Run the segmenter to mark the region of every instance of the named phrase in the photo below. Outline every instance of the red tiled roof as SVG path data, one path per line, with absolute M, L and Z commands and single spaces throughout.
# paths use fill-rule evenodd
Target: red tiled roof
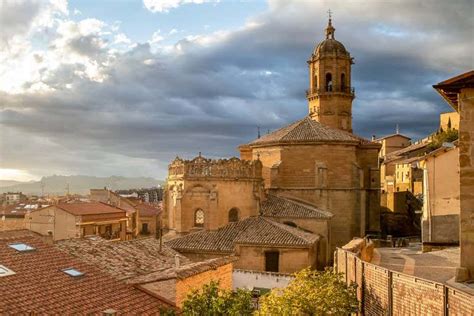
M 138 203 L 140 204 L 136 204 L 134 207 L 139 210 L 139 216 L 145 216 L 143 217 L 152 216 L 158 215 L 161 211 L 161 209 L 157 206 L 152 205 L 148 203 Z
M 201 231 L 189 234 L 166 242 L 167 245 L 178 251 L 197 251 L 226 253 L 230 253 L 234 251 L 234 243 L 255 244 L 272 246 L 293 247 L 308 247 L 318 240 L 319 236 L 305 231 L 282 224 L 261 216 L 250 217 L 237 222 L 227 224 L 215 231 Z
M 373 143 L 368 140 L 348 132 L 342 130 L 329 127 L 314 120 L 307 116 L 307 117 L 259 138 L 249 143 L 248 146 L 256 146 L 292 143 L 309 143 L 332 142 L 337 142 L 361 144 L 373 144 L 379 146 L 377 143 Z
M 55 314 L 62 315 L 81 314 L 98 314 L 107 309 L 114 309 L 120 314 L 158 314 L 161 308 L 171 307 L 157 298 L 134 287 L 121 282 L 92 266 L 59 250 L 55 247 L 42 242 L 34 233 L 24 230 L 17 231 L 0 232 L 0 264 L 15 272 L 15 274 L 0 277 L 1 298 L 0 303 L 0 314 Z M 25 243 L 35 248 L 35 250 L 22 253 L 10 248 L 8 244 L 21 242 Z M 67 268 L 73 268 L 85 273 L 79 277 L 72 277 L 61 271 Z
M 125 213 L 126 211 L 122 209 L 105 203 L 99 202 L 82 202 L 84 203 L 78 202 L 80 203 L 64 203 L 53 205 L 67 212 L 77 216 L 84 215 L 109 214 L 114 213 Z
M 270 217 L 281 217 L 304 218 L 308 218 L 329 219 L 333 217 L 333 214 L 327 211 L 325 211 L 309 204 L 297 201 L 287 198 L 270 194 L 269 194 L 266 199 L 261 205 L 261 211 L 263 216 Z

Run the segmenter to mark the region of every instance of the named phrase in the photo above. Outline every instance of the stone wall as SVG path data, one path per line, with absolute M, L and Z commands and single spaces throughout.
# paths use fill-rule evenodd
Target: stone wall
M 379 172 L 377 168 L 378 154 L 378 147 L 360 146 L 353 144 L 326 143 L 313 145 L 295 144 L 252 148 L 253 160 L 258 158 L 262 161 L 265 186 L 274 194 L 292 197 L 306 201 L 334 214 L 330 224 L 331 238 L 331 254 L 337 246 L 342 246 L 355 236 L 364 236 L 367 231 L 378 231 L 380 220 L 380 188 Z
M 211 281 L 218 281 L 220 289 L 232 290 L 233 286 L 232 279 L 233 264 L 231 263 L 221 266 L 216 269 L 203 272 L 181 280 L 178 279 L 176 283 L 176 306 L 181 307 L 187 296 L 192 290 L 196 289 L 200 289 L 203 285 L 207 284 Z
M 467 278 L 474 279 L 474 185 L 474 88 L 467 88 L 462 90 L 459 95 L 460 115 L 459 138 L 460 185 L 460 240 L 461 258 L 460 263 L 461 267 L 467 269 L 468 273 Z
M 358 285 L 358 296 L 360 303 L 360 315 L 445 315 L 466 315 L 474 315 L 474 296 L 443 284 L 394 271 L 363 261 L 355 253 L 338 248 L 335 254 L 335 271 L 343 274 L 348 285 L 353 282 Z
M 249 245 L 238 245 L 237 243 L 235 253 L 239 259 L 234 265 L 236 269 L 241 269 L 259 271 L 265 271 L 265 252 L 270 251 L 279 251 L 279 273 L 293 273 L 307 267 L 317 268 L 317 249 L 315 244 L 313 248 L 309 247 L 305 248 L 293 248 L 271 247 L 264 247 Z
M 0 231 L 16 230 L 21 229 L 25 229 L 25 222 L 24 218 L 6 218 L 3 220 L 0 216 Z
M 244 288 L 251 290 L 256 287 L 261 288 L 271 289 L 276 288 L 283 288 L 287 286 L 290 281 L 294 279 L 292 275 L 270 272 L 255 271 L 235 269 L 233 272 L 233 289 Z

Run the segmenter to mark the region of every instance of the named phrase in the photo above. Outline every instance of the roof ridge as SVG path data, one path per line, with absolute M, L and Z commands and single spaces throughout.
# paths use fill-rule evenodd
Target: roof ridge
M 258 217 L 260 217 L 264 220 L 272 225 L 289 233 L 295 237 L 305 242 L 309 242 L 310 241 L 304 237 L 306 236 L 302 236 L 298 234 L 309 235 L 318 235 L 316 234 L 310 233 L 296 227 L 292 227 L 288 225 L 277 222 L 265 217 L 261 216 Z

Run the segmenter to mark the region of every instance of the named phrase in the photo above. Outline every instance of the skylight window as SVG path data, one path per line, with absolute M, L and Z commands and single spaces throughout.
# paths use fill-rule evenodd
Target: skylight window
M 0 277 L 2 277 L 10 275 L 14 275 L 15 273 L 15 272 L 2 265 L 0 265 Z
M 68 269 L 61 270 L 65 273 L 72 277 L 76 277 L 83 276 L 84 274 L 84 273 L 76 269 L 72 268 L 68 268 Z
M 26 252 L 35 250 L 35 248 L 24 243 L 14 243 L 16 244 L 11 244 L 8 246 L 20 252 Z

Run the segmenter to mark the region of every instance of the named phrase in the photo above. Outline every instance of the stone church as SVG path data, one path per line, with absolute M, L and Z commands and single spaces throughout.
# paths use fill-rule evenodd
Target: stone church
M 176 238 L 168 242 L 171 247 L 197 259 L 234 253 L 240 258 L 235 267 L 243 269 L 291 272 L 306 266 L 321 267 L 330 262 L 332 251 L 355 237 L 379 231 L 379 207 L 380 203 L 378 157 L 380 144 L 367 140 L 352 133 L 352 102 L 355 96 L 354 89 L 351 84 L 351 68 L 354 60 L 341 42 L 335 40 L 335 29 L 330 18 L 326 30 L 326 38 L 315 47 L 308 62 L 309 72 L 309 88 L 306 94 L 308 102 L 308 116 L 239 147 L 240 158 L 212 160 L 199 156 L 192 160 L 175 159 L 169 167 L 164 212 L 164 227 Z

